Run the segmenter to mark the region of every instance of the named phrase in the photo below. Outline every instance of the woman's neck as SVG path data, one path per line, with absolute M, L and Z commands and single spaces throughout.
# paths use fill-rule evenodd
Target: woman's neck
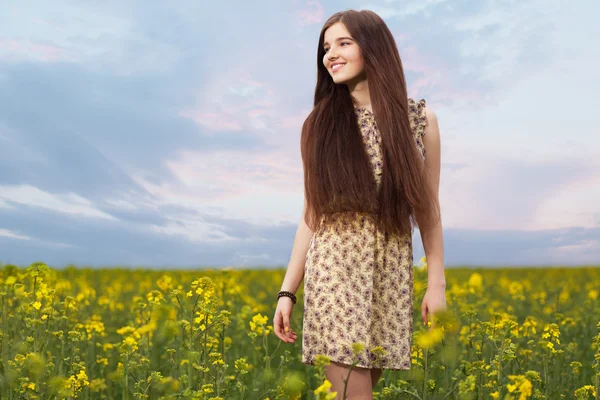
M 350 93 L 358 107 L 370 109 L 371 107 L 371 101 L 369 92 L 368 83 L 366 79 L 365 79 L 353 84 L 348 85 Z

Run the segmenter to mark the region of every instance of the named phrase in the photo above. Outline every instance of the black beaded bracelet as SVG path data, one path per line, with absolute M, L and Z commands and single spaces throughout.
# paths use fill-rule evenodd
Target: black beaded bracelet
M 292 300 L 295 305 L 297 300 L 296 297 L 292 292 L 286 291 L 280 291 L 278 294 L 277 298 L 278 300 L 282 297 L 290 297 Z

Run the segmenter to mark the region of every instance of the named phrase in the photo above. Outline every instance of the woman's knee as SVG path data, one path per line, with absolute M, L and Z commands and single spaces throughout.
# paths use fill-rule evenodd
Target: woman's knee
M 366 368 L 355 367 L 350 371 L 348 365 L 343 364 L 336 362 L 332 362 L 326 368 L 325 372 L 327 379 L 332 383 L 331 390 L 337 392 L 339 400 L 343 398 L 344 388 L 346 389 L 346 399 L 349 400 L 353 399 L 372 400 L 371 370 Z
M 371 372 L 371 382 L 372 388 L 375 388 L 376 385 L 381 376 L 382 376 L 383 370 L 378 368 L 372 368 L 370 374 Z

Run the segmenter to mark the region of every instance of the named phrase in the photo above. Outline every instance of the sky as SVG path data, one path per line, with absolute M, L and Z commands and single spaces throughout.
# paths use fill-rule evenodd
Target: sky
M 345 9 L 369 9 L 380 15 L 393 33 L 404 67 L 410 97 L 425 100 L 438 117 L 441 142 L 440 200 L 443 226 L 445 267 L 600 265 L 600 133 L 596 119 L 600 89 L 600 47 L 593 44 L 600 35 L 600 3 L 590 0 L 567 3 L 555 0 L 274 1 L 59 1 L 50 3 L 0 0 L 0 263 L 26 265 L 39 260 L 57 268 L 71 264 L 94 267 L 113 266 L 157 268 L 237 267 L 287 267 L 303 206 L 303 175 L 300 148 L 300 127 L 311 110 L 316 80 L 316 54 L 320 29 L 329 16 Z M 418 228 L 413 236 L 415 264 L 425 255 Z

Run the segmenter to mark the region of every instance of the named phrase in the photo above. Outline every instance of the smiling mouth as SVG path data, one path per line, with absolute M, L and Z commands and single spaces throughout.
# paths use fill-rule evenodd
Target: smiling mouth
M 341 64 L 337 64 L 331 68 L 332 72 L 336 72 L 345 66 L 345 63 Z

